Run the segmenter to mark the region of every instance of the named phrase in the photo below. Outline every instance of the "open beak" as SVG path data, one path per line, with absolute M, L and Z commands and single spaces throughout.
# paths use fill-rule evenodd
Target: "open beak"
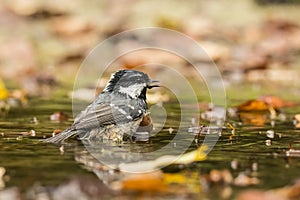
M 147 88 L 150 89 L 154 87 L 160 87 L 160 85 L 159 81 L 153 80 L 152 80 L 147 84 Z

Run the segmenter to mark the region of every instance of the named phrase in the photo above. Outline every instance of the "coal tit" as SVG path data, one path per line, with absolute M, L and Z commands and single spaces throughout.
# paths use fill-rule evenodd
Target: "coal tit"
M 46 142 L 58 143 L 64 141 L 64 140 L 73 136 L 77 136 L 81 140 L 103 140 L 105 139 L 117 141 L 122 141 L 124 135 L 132 136 L 136 131 L 140 129 L 144 131 L 148 127 L 152 128 L 151 119 L 147 110 L 146 95 L 146 90 L 154 87 L 158 87 L 158 81 L 153 81 L 143 72 L 131 70 L 120 70 L 112 74 L 108 83 L 104 89 L 94 101 L 76 117 L 71 127 L 60 133 L 43 141 Z

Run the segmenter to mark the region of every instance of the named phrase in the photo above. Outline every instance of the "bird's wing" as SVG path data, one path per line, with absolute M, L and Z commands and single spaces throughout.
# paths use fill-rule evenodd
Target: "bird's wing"
M 129 104 L 127 104 L 123 102 L 119 102 L 115 103 L 103 103 L 95 104 L 91 107 L 89 108 L 89 112 L 85 112 L 87 113 L 79 117 L 81 118 L 76 120 L 75 124 L 74 124 L 77 130 L 87 129 L 104 126 L 106 125 L 117 124 L 121 124 L 129 122 L 133 120 L 136 120 L 146 112 L 146 110 L 144 109 L 139 110 L 136 102 Z

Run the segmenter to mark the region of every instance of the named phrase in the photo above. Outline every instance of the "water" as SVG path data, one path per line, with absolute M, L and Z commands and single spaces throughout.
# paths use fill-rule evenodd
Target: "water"
M 292 144 L 295 149 L 300 149 L 300 130 L 295 127 L 292 121 L 293 115 L 300 112 L 300 108 L 283 110 L 286 115 L 286 120 L 275 120 L 275 126 L 268 118 L 263 125 L 239 123 L 239 119 L 235 118 L 230 119 L 231 123 L 236 126 L 236 134 L 232 136 L 230 128 L 224 129 L 220 138 L 206 160 L 185 166 L 183 172 L 180 167 L 167 167 L 163 171 L 182 173 L 191 172 L 199 174 L 194 179 L 194 186 L 199 187 L 200 193 L 192 192 L 187 189 L 186 193 L 193 193 L 193 198 L 219 199 L 225 187 L 232 188 L 229 198 L 242 191 L 251 188 L 267 190 L 285 186 L 300 176 L 300 157 L 287 157 L 286 152 Z M 1 117 L 0 130 L 3 134 L 0 138 L 0 167 L 6 168 L 5 183 L 6 188 L 17 186 L 25 193 L 36 185 L 57 186 L 71 177 L 93 176 L 97 175 L 105 183 L 109 184 L 114 180 L 118 179 L 118 176 L 110 176 L 101 171 L 93 159 L 86 150 L 84 146 L 74 140 L 65 145 L 63 149 L 56 145 L 42 143 L 38 141 L 45 136 L 49 137 L 55 129 L 66 129 L 72 122 L 72 118 L 64 122 L 56 122 L 50 121 L 49 116 L 55 112 L 62 111 L 72 117 L 71 101 L 66 98 L 58 98 L 58 100 L 47 99 L 32 99 L 29 106 L 24 108 L 14 108 L 6 115 Z M 165 126 L 157 135 L 152 137 L 149 142 L 144 142 L 132 144 L 127 143 L 118 148 L 118 154 L 126 156 L 128 151 L 139 152 L 153 152 L 165 146 L 175 137 L 180 113 L 177 105 L 165 104 L 165 108 L 168 113 L 172 113 L 171 118 L 167 121 Z M 234 178 L 240 173 L 244 173 L 259 180 L 259 184 L 246 186 L 237 186 L 233 184 L 225 186 L 219 185 L 210 187 L 206 190 L 201 181 L 203 175 L 208 173 L 213 169 L 228 169 Z M 197 146 L 193 140 L 194 136 L 186 131 L 180 137 L 180 141 L 188 141 L 190 145 L 187 151 L 195 150 Z M 182 143 L 172 143 L 169 148 L 169 154 L 181 151 Z M 183 124 L 187 130 L 191 119 L 187 119 Z M 32 136 L 28 133 L 31 129 L 36 131 L 36 136 Z M 204 139 L 205 134 L 199 137 L 200 144 Z M 127 199 L 137 194 L 126 194 Z M 170 127 L 174 129 L 173 133 L 168 132 Z M 273 136 L 268 130 L 274 130 Z M 174 198 L 169 193 L 167 198 Z

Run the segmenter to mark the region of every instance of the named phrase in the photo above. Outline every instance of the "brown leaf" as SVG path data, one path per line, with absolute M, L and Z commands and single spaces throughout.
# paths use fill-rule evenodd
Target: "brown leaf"
M 256 125 L 259 126 L 264 125 L 268 118 L 268 115 L 267 117 L 266 112 L 260 113 L 262 112 L 240 112 L 239 115 L 243 123 Z
M 258 100 L 260 100 L 264 102 L 271 107 L 275 108 L 275 109 L 279 108 L 288 107 L 296 106 L 297 104 L 295 102 L 287 101 L 275 96 L 269 95 L 265 95 L 258 98 Z
M 151 173 L 147 173 L 137 174 L 131 176 L 122 181 L 122 189 L 125 190 L 130 190 L 146 192 L 150 192 L 165 191 L 166 189 L 166 185 L 164 182 L 162 173 L 158 171 L 158 172 Z
M 264 101 L 260 100 L 251 100 L 247 101 L 241 104 L 236 107 L 238 111 L 267 111 L 269 108 L 268 104 Z

